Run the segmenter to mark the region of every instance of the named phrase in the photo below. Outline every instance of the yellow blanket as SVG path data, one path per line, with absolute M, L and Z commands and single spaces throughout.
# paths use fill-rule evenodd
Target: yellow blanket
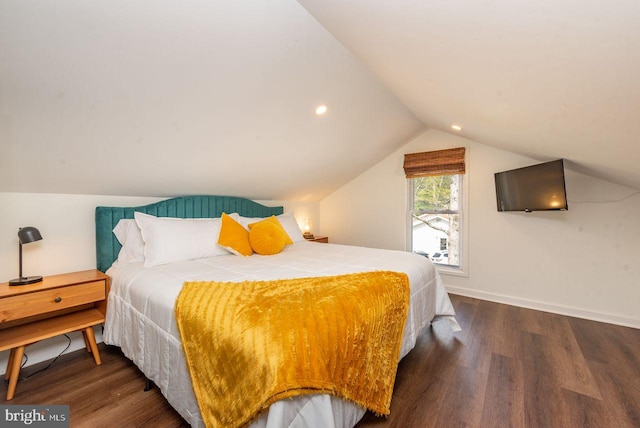
M 338 276 L 238 283 L 186 282 L 176 302 L 176 317 L 195 393 L 203 419 L 208 427 L 243 427 L 275 401 L 301 394 L 329 393 L 356 403 L 378 414 L 388 414 L 409 302 L 409 285 L 407 276 L 403 273 L 378 271 Z

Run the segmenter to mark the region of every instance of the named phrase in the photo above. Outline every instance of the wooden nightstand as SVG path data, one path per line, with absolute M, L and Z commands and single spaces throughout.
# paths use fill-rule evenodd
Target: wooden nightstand
M 44 277 L 42 282 L 23 286 L 11 286 L 7 283 L 0 284 L 0 351 L 11 349 L 5 375 L 9 382 L 6 400 L 11 400 L 15 393 L 25 347 L 41 340 L 75 331 L 82 331 L 87 350 L 92 353 L 96 364 L 101 364 L 94 333 L 93 326 L 104 322 L 106 311 L 106 299 L 110 285 L 110 278 L 97 269 Z
M 304 238 L 308 241 L 311 242 L 328 243 L 328 237 L 326 236 L 317 236 L 317 235 L 312 238 Z

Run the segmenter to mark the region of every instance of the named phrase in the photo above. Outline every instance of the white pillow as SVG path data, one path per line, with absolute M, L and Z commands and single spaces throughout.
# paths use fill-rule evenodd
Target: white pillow
M 289 212 L 276 216 L 276 217 L 286 232 L 294 243 L 297 242 L 304 241 L 305 240 L 299 227 L 295 219 L 293 212 Z M 239 223 L 242 224 L 248 231 L 248 225 L 265 219 L 261 217 L 253 218 L 239 216 Z
M 144 262 L 144 242 L 139 228 L 134 219 L 121 219 L 112 231 L 122 246 L 117 259 L 118 265 L 123 266 L 131 263 Z
M 210 219 L 185 219 L 162 217 L 158 217 L 138 212 L 134 213 L 135 220 L 140 229 L 144 243 L 144 267 L 150 267 L 168 263 L 228 254 L 229 252 L 217 244 L 218 237 L 220 230 L 220 218 Z
M 276 217 L 279 221 L 293 242 L 299 242 L 305 240 L 298 224 L 295 219 L 293 212 L 288 212 L 277 216 Z

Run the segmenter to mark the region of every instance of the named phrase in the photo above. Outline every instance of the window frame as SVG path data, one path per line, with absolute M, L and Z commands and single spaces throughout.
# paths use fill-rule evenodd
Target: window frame
M 459 238 L 459 266 L 453 266 L 433 263 L 437 271 L 442 274 L 448 275 L 468 277 L 468 235 L 468 193 L 468 186 L 470 171 L 467 167 L 465 173 L 461 174 L 460 196 L 459 200 L 460 206 L 458 210 L 448 210 L 439 212 L 445 214 L 458 214 L 460 223 Z M 407 182 L 406 227 L 406 250 L 413 253 L 413 236 L 414 192 L 414 178 L 406 178 Z M 466 149 L 468 154 L 468 147 Z

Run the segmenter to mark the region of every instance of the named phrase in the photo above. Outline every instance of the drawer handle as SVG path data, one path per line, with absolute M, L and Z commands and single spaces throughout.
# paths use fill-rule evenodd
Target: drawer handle
M 62 301 L 62 298 L 60 297 L 56 297 L 55 302 L 58 303 Z

